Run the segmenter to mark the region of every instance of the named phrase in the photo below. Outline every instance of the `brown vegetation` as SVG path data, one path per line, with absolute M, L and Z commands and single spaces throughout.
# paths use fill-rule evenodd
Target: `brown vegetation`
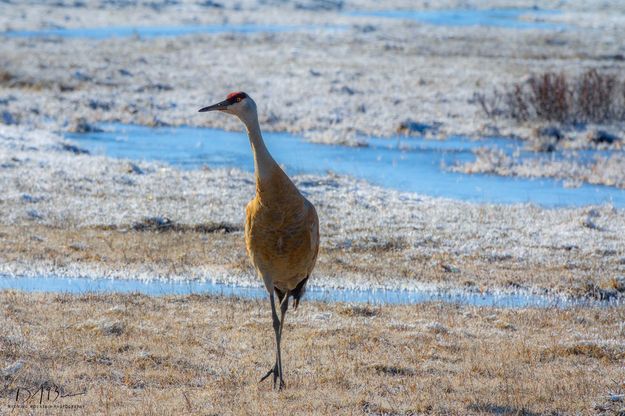
M 565 123 L 604 123 L 625 120 L 625 80 L 611 73 L 601 72 L 596 69 L 591 69 L 575 77 L 563 73 L 547 72 L 540 74 L 532 74 L 526 81 L 518 82 L 508 86 L 502 91 L 495 88 L 491 94 L 476 93 L 474 97 L 488 117 L 504 116 L 518 121 L 537 120 Z
M 0 328 L 1 414 L 9 413 L 20 388 L 19 402 L 26 400 L 25 388 L 33 392 L 44 386 L 43 405 L 75 406 L 71 409 L 23 410 L 12 414 L 30 413 L 91 415 L 188 414 L 194 415 L 301 414 L 588 414 L 623 411 L 623 402 L 611 401 L 610 394 L 622 393 L 625 371 L 622 365 L 625 350 L 624 313 L 623 307 L 576 310 L 506 310 L 430 304 L 379 308 L 307 302 L 286 321 L 284 352 L 286 391 L 274 392 L 269 384 L 258 384 L 258 379 L 273 360 L 271 322 L 265 300 L 258 301 L 201 296 L 169 297 L 150 297 L 139 295 L 45 295 L 0 291 Z M 25 404 L 39 404 L 40 395 Z

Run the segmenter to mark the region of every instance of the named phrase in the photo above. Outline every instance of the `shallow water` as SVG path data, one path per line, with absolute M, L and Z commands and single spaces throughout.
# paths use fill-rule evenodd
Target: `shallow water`
M 205 33 L 211 34 L 224 33 L 272 33 L 302 31 L 329 30 L 341 30 L 342 27 L 335 25 L 283 25 L 261 24 L 229 24 L 225 23 L 210 25 L 194 25 L 163 27 L 113 27 L 91 28 L 58 28 L 38 30 L 12 31 L 0 32 L 0 35 L 10 37 L 37 37 L 42 38 L 53 37 L 76 38 L 104 39 L 116 37 L 125 37 L 138 36 L 144 38 L 166 37 Z
M 210 294 L 222 296 L 258 299 L 267 298 L 266 289 L 258 287 L 243 287 L 210 282 L 153 280 L 149 281 L 136 280 L 47 277 L 18 277 L 0 276 L 0 289 L 12 289 L 30 292 L 45 292 L 78 294 L 91 293 L 139 293 L 156 296 L 198 294 Z M 575 301 L 544 296 L 521 294 L 495 294 L 470 292 L 458 293 L 444 293 L 428 291 L 354 289 L 329 289 L 312 286 L 306 289 L 305 299 L 313 301 L 363 303 L 376 305 L 389 304 L 415 304 L 427 302 L 439 302 L 488 307 L 516 308 L 533 307 L 537 308 L 609 305 L 616 303 L 579 301 Z
M 552 30 L 563 29 L 566 25 L 541 21 L 540 18 L 560 13 L 558 11 L 529 8 L 513 8 L 509 9 L 453 9 L 431 10 L 389 10 L 358 12 L 349 13 L 355 16 L 368 16 L 410 20 L 414 20 L 426 24 L 442 26 L 484 26 L 517 29 L 547 29 Z M 523 20 L 523 16 L 528 16 L 531 20 Z
M 503 139 L 473 140 L 457 137 L 442 141 L 400 137 L 393 139 L 369 139 L 367 147 L 334 146 L 310 143 L 297 136 L 283 133 L 265 133 L 264 137 L 267 145 L 276 160 L 291 174 L 305 173 L 324 174 L 330 171 L 363 179 L 379 185 L 404 191 L 478 202 L 503 203 L 531 202 L 544 206 L 577 206 L 610 202 L 618 207 L 625 207 L 625 192 L 613 187 L 585 184 L 577 188 L 565 188 L 561 181 L 549 179 L 532 179 L 480 174 L 470 175 L 445 171 L 444 166 L 474 160 L 473 149 L 485 146 L 495 146 L 509 153 L 521 145 L 518 141 Z M 102 126 L 104 132 L 66 134 L 68 138 L 75 140 L 93 153 L 134 160 L 162 161 L 186 169 L 192 169 L 207 165 L 213 167 L 234 167 L 252 171 L 253 163 L 248 138 L 243 132 L 230 132 L 214 129 L 182 127 L 174 128 L 154 128 L 128 125 L 108 124 Z

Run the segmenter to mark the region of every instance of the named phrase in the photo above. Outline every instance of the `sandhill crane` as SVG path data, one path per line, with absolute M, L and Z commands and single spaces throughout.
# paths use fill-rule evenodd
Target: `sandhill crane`
M 272 157 L 265 145 L 261 133 L 255 102 L 245 92 L 235 92 L 228 95 L 226 100 L 199 110 L 200 112 L 213 111 L 220 111 L 237 116 L 246 127 L 253 153 L 256 184 L 256 194 L 246 207 L 245 237 L 247 252 L 257 273 L 263 280 L 269 295 L 273 325 L 276 341 L 276 360 L 274 365 L 260 380 L 261 382 L 272 374 L 274 388 L 282 389 L 284 385 L 280 344 L 285 315 L 288 308 L 288 297 L 292 296 L 295 310 L 304 292 L 307 281 L 315 265 L 319 246 L 319 232 L 318 217 L 314 207 L 300 192 Z M 281 315 L 278 319 L 274 297 L 274 291 L 278 298 Z

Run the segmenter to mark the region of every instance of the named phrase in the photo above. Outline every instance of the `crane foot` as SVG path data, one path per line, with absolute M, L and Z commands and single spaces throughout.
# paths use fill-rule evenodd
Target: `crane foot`
M 279 390 L 280 390 L 286 387 L 286 385 L 281 375 L 278 375 L 279 371 L 277 363 L 259 380 L 259 383 L 263 381 L 273 374 L 273 388 Z M 279 385 L 278 382 L 278 377 L 279 379 Z

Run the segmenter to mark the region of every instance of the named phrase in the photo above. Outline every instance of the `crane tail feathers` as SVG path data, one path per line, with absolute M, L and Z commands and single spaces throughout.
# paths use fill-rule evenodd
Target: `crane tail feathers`
M 284 298 L 285 294 L 285 292 L 276 287 L 274 287 L 274 290 L 278 298 L 279 304 L 281 304 Z
M 307 277 L 301 281 L 290 293 L 293 297 L 293 309 L 297 309 L 300 300 L 303 295 L 304 295 L 306 287 L 306 284 L 308 280 L 309 276 L 305 276 Z
M 306 286 L 309 276 L 308 276 L 300 282 L 293 290 L 285 292 L 278 288 L 274 286 L 274 290 L 278 298 L 278 303 L 281 304 L 285 296 L 293 296 L 293 308 L 297 310 L 300 300 L 305 292 Z

